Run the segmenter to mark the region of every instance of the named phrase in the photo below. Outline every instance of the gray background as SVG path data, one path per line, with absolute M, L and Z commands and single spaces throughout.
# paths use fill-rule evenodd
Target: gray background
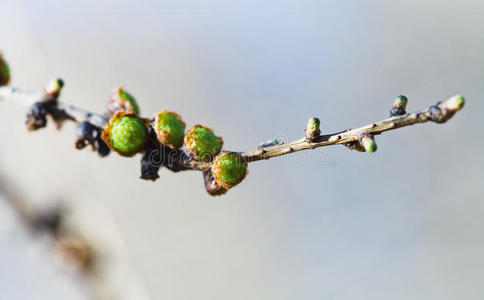
M 205 193 L 199 172 L 171 173 L 163 169 L 156 183 L 139 180 L 139 161 L 112 155 L 103 160 L 88 151 L 75 151 L 72 123 L 58 133 L 52 128 L 29 134 L 23 125 L 25 109 L 8 103 L 0 103 L 0 164 L 3 172 L 34 202 L 44 206 L 59 198 L 70 204 L 74 219 L 84 232 L 115 253 L 120 253 L 131 264 L 125 275 L 117 271 L 119 290 L 125 299 L 338 299 L 482 299 L 484 295 L 484 178 L 483 139 L 484 1 L 218 1 L 64 1 L 2 0 L 0 4 L 0 46 L 11 64 L 15 86 L 39 91 L 52 76 L 58 75 L 67 80 L 63 100 L 101 113 L 112 88 L 122 82 L 137 98 L 146 117 L 165 108 L 181 113 L 188 126 L 202 122 L 224 138 L 226 149 L 245 151 L 278 134 L 294 139 L 301 137 L 308 117 L 319 116 L 325 133 L 363 125 L 386 117 L 394 97 L 402 93 L 409 97 L 409 110 L 417 110 L 460 92 L 467 98 L 466 108 L 446 125 L 427 124 L 406 128 L 377 137 L 379 149 L 375 154 L 351 152 L 340 146 L 300 153 L 275 160 L 250 164 L 248 179 L 222 197 L 212 198 Z M 47 246 L 23 233 L 10 209 L 0 202 L 0 299 L 84 299 L 84 295 L 53 263 Z

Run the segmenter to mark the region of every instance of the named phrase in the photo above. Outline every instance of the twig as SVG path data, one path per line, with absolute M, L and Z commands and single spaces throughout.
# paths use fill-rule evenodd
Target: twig
M 255 150 L 239 153 L 242 157 L 248 163 L 289 154 L 300 151 L 333 145 L 343 145 L 352 150 L 375 152 L 377 147 L 373 136 L 403 127 L 426 122 L 444 123 L 464 106 L 464 98 L 460 96 L 455 96 L 428 107 L 422 111 L 406 114 L 407 99 L 403 96 L 398 96 L 390 111 L 390 117 L 378 122 L 354 129 L 349 129 L 334 133 L 321 135 L 319 125 L 319 119 L 315 118 L 310 119 L 307 126 L 305 137 L 286 144 L 278 144 L 276 140 L 262 145 Z M 98 114 L 58 101 L 59 93 L 63 83 L 60 79 L 55 79 L 56 87 L 52 89 L 46 88 L 46 92 L 40 93 L 26 91 L 6 86 L 0 86 L 0 100 L 15 102 L 31 107 L 27 116 L 27 123 L 29 130 L 35 130 L 46 126 L 47 122 L 46 116 L 52 117 L 59 129 L 66 119 L 78 123 L 78 139 L 76 143 L 76 148 L 81 149 L 89 145 L 102 156 L 108 155 L 110 150 L 102 139 L 101 132 L 106 128 L 110 117 Z M 162 165 L 174 172 L 189 170 L 196 170 L 203 171 L 206 191 L 212 195 L 219 195 L 227 192 L 211 174 L 212 163 L 208 161 L 197 160 L 182 149 L 173 149 L 162 144 L 158 140 L 152 128 L 150 127 L 149 137 L 141 163 L 141 179 L 156 180 L 158 176 L 158 170 Z
M 0 175 L 0 198 L 4 199 L 13 209 L 14 213 L 18 216 L 20 222 L 28 231 L 34 235 L 45 235 L 49 237 L 54 249 L 57 251 L 56 254 L 61 256 L 66 266 L 77 274 L 82 275 L 79 277 L 87 282 L 91 280 L 90 278 L 97 275 L 95 267 L 96 257 L 91 246 L 76 232 L 66 226 L 65 217 L 65 210 L 58 206 L 44 210 L 39 210 L 33 207 L 32 205 L 1 173 Z M 98 290 L 90 290 L 89 293 L 100 294 Z
M 456 106 L 454 102 L 457 95 L 443 102 L 440 102 L 421 111 L 413 113 L 395 116 L 364 126 L 354 129 L 349 129 L 334 133 L 321 135 L 312 141 L 305 137 L 286 144 L 265 146 L 251 151 L 242 153 L 242 156 L 249 162 L 272 158 L 304 150 L 339 144 L 349 144 L 358 142 L 363 134 L 379 135 L 386 131 L 394 130 L 403 127 L 431 121 L 433 122 L 442 123 L 450 119 L 461 107 Z M 87 122 L 102 128 L 108 123 L 109 119 L 103 115 L 87 111 L 81 108 L 61 102 L 58 102 L 57 106 L 78 123 Z M 25 91 L 6 86 L 0 88 L 0 100 L 16 102 L 28 106 L 45 99 L 45 93 L 38 93 Z M 190 160 L 185 163 L 185 169 L 190 169 L 205 170 L 210 168 L 210 163 L 193 160 Z
M 99 255 L 99 248 L 83 236 L 77 227 L 68 225 L 66 211 L 63 207 L 57 206 L 47 209 L 39 209 L 33 206 L 31 202 L 26 199 L 6 177 L 0 171 L 0 198 L 5 200 L 12 208 L 14 213 L 18 218 L 22 226 L 29 231 L 33 236 L 44 235 L 48 237 L 52 247 L 54 256 L 61 258 L 62 266 L 68 269 L 73 276 L 73 278 L 86 293 L 86 297 L 94 300 L 105 300 L 124 299 L 118 285 L 113 283 L 108 276 L 110 273 L 106 270 L 112 262 L 116 263 L 116 270 L 119 270 L 120 266 L 129 267 L 129 263 L 118 259 L 114 261 L 104 261 L 107 255 Z M 142 284 L 139 282 L 133 282 L 137 279 L 135 270 L 131 270 L 130 275 L 133 278 L 129 281 L 131 285 Z M 137 299 L 149 299 L 149 297 L 141 285 L 141 289 Z M 103 252 L 108 250 L 102 249 Z
M 429 107 L 423 111 L 392 117 L 364 126 L 354 129 L 349 129 L 335 133 L 322 135 L 314 141 L 310 141 L 305 137 L 289 143 L 288 144 L 276 145 L 263 148 L 243 153 L 242 155 L 248 162 L 252 162 L 284 155 L 304 150 L 313 149 L 326 146 L 341 144 L 345 145 L 354 143 L 359 141 L 362 135 L 366 134 L 373 135 L 378 135 L 388 131 L 412 125 L 431 121 L 436 122 L 432 114 L 436 107 L 445 107 L 448 102 L 440 102 L 433 106 Z M 454 113 L 447 115 L 445 121 L 452 117 Z
M 27 91 L 15 88 L 8 86 L 0 86 L 0 101 L 6 101 L 18 103 L 24 106 L 29 107 L 35 103 L 45 101 L 46 99 L 46 92 L 37 92 Z M 88 111 L 78 107 L 64 103 L 59 101 L 57 104 L 59 110 L 62 110 L 78 123 L 84 122 L 88 122 L 95 126 L 100 127 L 104 127 L 108 123 L 109 119 L 103 115 Z

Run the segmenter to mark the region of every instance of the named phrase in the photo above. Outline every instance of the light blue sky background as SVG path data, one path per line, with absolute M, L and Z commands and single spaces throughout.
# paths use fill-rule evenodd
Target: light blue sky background
M 59 197 L 71 204 L 80 227 L 112 251 L 125 254 L 151 299 L 265 299 L 370 299 L 481 300 L 484 296 L 484 180 L 483 138 L 484 5 L 482 1 L 246 1 L 36 1 L 2 0 L 0 7 L 0 46 L 11 64 L 14 86 L 38 90 L 55 74 L 66 80 L 63 100 L 101 113 L 112 88 L 122 82 L 137 98 L 146 117 L 165 108 L 179 112 L 190 127 L 201 122 L 223 137 L 227 150 L 249 150 L 276 135 L 299 138 L 309 117 L 320 116 L 324 133 L 362 125 L 386 117 L 394 97 L 402 93 L 409 97 L 409 110 L 417 110 L 460 92 L 468 99 L 465 109 L 445 125 L 426 124 L 391 132 L 377 138 L 379 149 L 375 154 L 350 152 L 343 147 L 331 147 L 250 165 L 248 178 L 224 197 L 210 198 L 204 191 L 199 172 L 172 173 L 162 169 L 160 180 L 154 183 L 138 180 L 139 161 L 112 155 L 104 160 L 87 151 L 74 151 L 73 124 L 58 133 L 51 129 L 28 134 L 24 126 L 24 109 L 10 104 L 0 103 L 0 163 L 3 171 L 30 197 L 40 204 Z M 4 299 L 85 299 L 75 287 L 50 261 L 49 249 L 23 235 L 6 205 L 0 204 L 0 290 Z M 133 280 L 120 279 L 120 292 L 128 299 L 142 299 L 127 292 Z

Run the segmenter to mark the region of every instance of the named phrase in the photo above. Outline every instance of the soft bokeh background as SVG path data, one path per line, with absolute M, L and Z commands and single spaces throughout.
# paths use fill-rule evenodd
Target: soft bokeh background
M 446 125 L 425 124 L 378 136 L 379 151 L 374 154 L 350 152 L 343 147 L 331 147 L 250 165 L 250 173 L 246 180 L 223 197 L 212 198 L 205 193 L 199 172 L 171 173 L 163 169 L 156 183 L 139 180 L 139 161 L 112 155 L 103 160 L 88 151 L 74 151 L 73 124 L 56 133 L 53 128 L 28 134 L 24 126 L 24 108 L 8 103 L 0 103 L 0 164 L 3 172 L 37 205 L 47 205 L 60 198 L 70 204 L 73 217 L 87 234 L 113 253 L 122 253 L 130 263 L 129 271 L 115 272 L 123 299 L 454 299 L 481 300 L 484 296 L 484 174 L 483 143 L 484 81 L 484 2 L 475 0 L 341 1 L 194 1 L 67 1 L 1 0 L 0 5 L 0 45 L 12 67 L 14 86 L 39 91 L 52 76 L 59 75 L 66 80 L 63 100 L 101 113 L 112 88 L 122 82 L 137 97 L 146 116 L 165 108 L 179 112 L 190 126 L 200 122 L 214 128 L 224 139 L 227 149 L 249 150 L 278 134 L 294 139 L 301 137 L 307 118 L 319 115 L 323 131 L 334 131 L 357 126 L 386 117 L 394 97 L 402 93 L 409 97 L 409 110 L 420 109 L 459 92 L 467 98 L 466 108 Z M 24 233 L 8 206 L 0 203 L 0 299 L 85 299 L 83 293 L 53 264 L 48 249 Z

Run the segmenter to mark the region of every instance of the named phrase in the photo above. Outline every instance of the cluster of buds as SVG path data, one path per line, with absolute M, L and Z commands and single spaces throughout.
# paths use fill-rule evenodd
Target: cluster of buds
M 242 181 L 247 173 L 247 162 L 240 154 L 233 152 L 222 152 L 223 138 L 216 136 L 211 128 L 201 125 L 195 125 L 185 133 L 185 123 L 178 113 L 165 110 L 155 115 L 150 121 L 139 116 L 139 108 L 134 97 L 122 88 L 117 88 L 108 102 L 108 111 L 112 116 L 101 136 L 102 140 L 113 150 L 122 156 L 131 157 L 138 153 L 144 153 L 142 161 L 142 179 L 154 180 L 158 178 L 158 169 L 162 163 L 177 172 L 176 166 L 169 166 L 170 161 L 163 161 L 163 158 L 178 158 L 182 160 L 191 159 L 209 163 L 211 168 L 204 171 L 204 178 L 210 177 L 213 182 L 212 186 L 205 180 L 207 191 L 213 195 L 224 193 Z M 179 149 L 184 146 L 187 154 Z M 160 162 L 152 161 L 155 156 Z
M 212 195 L 221 195 L 244 180 L 247 173 L 247 160 L 239 152 L 223 151 L 223 139 L 217 136 L 211 128 L 197 124 L 185 132 L 186 125 L 181 116 L 165 109 L 151 119 L 141 118 L 139 107 L 134 96 L 121 86 L 114 89 L 107 104 L 107 116 L 95 124 L 107 124 L 104 130 L 86 121 L 78 123 L 77 132 L 76 148 L 81 149 L 89 145 L 102 156 L 106 156 L 112 150 L 125 157 L 130 157 L 143 152 L 141 179 L 154 180 L 158 178 L 158 169 L 162 165 L 175 172 L 195 168 L 202 170 L 207 192 Z M 33 104 L 27 114 L 27 125 L 29 130 L 36 130 L 47 125 L 47 117 L 51 117 L 59 129 L 65 120 L 77 120 L 64 111 L 57 101 L 65 83 L 59 78 L 54 78 L 47 84 L 42 100 Z M 412 123 L 430 121 L 441 123 L 445 122 L 464 106 L 465 101 L 462 96 L 458 95 L 428 108 L 425 112 L 409 115 Z M 384 131 L 370 130 L 378 125 L 373 123 L 368 130 L 343 142 L 338 134 L 336 140 L 353 150 L 374 153 L 377 149 L 374 135 Z M 315 146 L 329 136 L 321 136 L 320 120 L 314 117 L 309 119 L 305 131 L 305 143 Z M 392 128 L 396 126 L 396 121 L 405 118 L 408 99 L 402 95 L 396 98 L 390 111 L 391 123 Z M 10 69 L 0 52 L 0 87 L 10 83 Z M 258 146 L 264 151 L 269 151 L 268 147 L 282 144 L 275 139 Z M 288 148 L 289 152 L 294 152 L 294 148 Z
M 44 93 L 43 100 L 35 103 L 30 107 L 27 113 L 26 125 L 29 131 L 34 131 L 47 126 L 47 118 L 50 117 L 55 123 L 57 129 L 60 129 L 64 121 L 73 119 L 66 112 L 58 107 L 58 99 L 64 85 L 64 81 L 59 78 L 52 78 L 48 83 L 44 89 Z M 78 149 L 82 149 L 89 145 L 90 145 L 93 151 L 97 151 L 100 156 L 104 157 L 110 153 L 110 149 L 102 139 L 101 136 L 102 129 L 88 122 L 80 122 L 77 126 L 75 147 Z
M 401 95 L 396 98 L 390 110 L 390 119 L 354 130 L 349 129 L 335 134 L 321 136 L 320 120 L 314 117 L 309 119 L 305 131 L 305 138 L 283 147 L 284 141 L 274 139 L 260 145 L 257 154 L 251 153 L 242 154 L 223 150 L 223 139 L 217 136 L 211 128 L 197 124 L 185 132 L 186 125 L 180 115 L 165 109 L 151 119 L 141 118 L 139 107 L 134 96 L 125 90 L 123 86 L 114 89 L 107 104 L 107 115 L 101 116 L 57 102 L 65 83 L 59 78 L 54 78 L 46 86 L 40 101 L 33 104 L 27 114 L 27 126 L 29 130 L 36 130 L 46 126 L 48 117 L 52 118 L 59 129 L 65 120 L 78 121 L 76 148 L 81 149 L 90 146 L 102 156 L 106 156 L 112 150 L 125 157 L 130 157 L 143 152 L 141 163 L 141 179 L 154 180 L 158 178 L 158 170 L 162 165 L 175 172 L 182 170 L 197 169 L 202 171 L 207 192 L 212 195 L 221 195 L 244 180 L 247 173 L 247 162 L 287 154 L 292 152 L 334 144 L 342 144 L 352 150 L 374 153 L 377 149 L 374 136 L 388 130 L 428 121 L 443 123 L 450 119 L 456 112 L 463 108 L 465 101 L 463 97 L 458 95 L 430 107 L 426 110 L 408 115 L 406 111 L 408 100 L 405 96 Z M 0 86 L 8 85 L 11 79 L 9 67 L 0 52 Z M 80 257 L 88 257 L 86 248 L 68 241 L 65 246 L 66 251 Z M 2 88 L 9 91 L 13 93 L 16 89 Z M 305 146 L 296 148 L 292 145 Z M 83 117 L 77 117 L 78 112 Z

